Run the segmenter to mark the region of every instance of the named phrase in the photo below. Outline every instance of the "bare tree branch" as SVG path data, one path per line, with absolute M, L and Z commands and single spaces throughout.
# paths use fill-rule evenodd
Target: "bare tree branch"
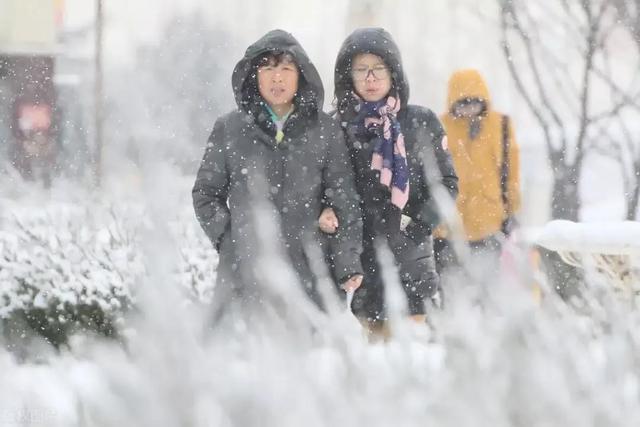
M 599 28 L 601 14 L 594 18 L 592 13 L 590 1 L 582 2 L 583 9 L 586 15 L 589 28 L 589 32 L 586 41 L 586 50 L 584 56 L 584 65 L 582 81 L 582 90 L 579 126 L 579 131 L 576 144 L 576 157 L 577 161 L 581 160 L 584 154 L 583 147 L 589 123 L 589 111 L 588 111 L 591 92 L 591 75 L 593 67 L 594 55 L 596 48 L 596 39 Z
M 512 10 L 513 6 L 509 1 L 501 0 L 501 16 L 502 44 L 503 52 L 507 61 L 508 68 L 518 90 L 525 100 L 528 106 L 538 121 L 543 131 L 547 148 L 550 153 L 556 150 L 552 143 L 549 124 L 541 112 L 536 106 L 532 99 L 531 95 L 527 90 L 521 79 L 519 74 L 515 67 L 511 50 L 507 37 L 509 26 L 507 22 Z
M 560 139 L 562 150 L 566 150 L 567 144 L 566 136 L 563 123 L 558 113 L 552 105 L 546 92 L 545 88 L 538 65 L 529 36 L 520 25 L 518 17 L 514 8 L 512 8 L 510 12 L 514 23 L 514 28 L 519 35 L 524 45 L 533 76 L 538 90 L 538 94 L 543 105 L 546 111 L 548 111 L 559 130 L 561 135 Z
M 592 69 L 593 74 L 597 77 L 604 83 L 608 85 L 609 89 L 617 95 L 620 96 L 622 100 L 628 104 L 626 105 L 636 110 L 640 111 L 640 93 L 634 94 L 636 95 L 632 97 L 628 95 L 628 91 L 621 88 L 615 83 L 612 77 L 596 67 Z
M 545 72 L 551 79 L 553 85 L 552 92 L 563 94 L 558 98 L 566 104 L 567 108 L 571 110 L 577 116 L 579 112 L 578 100 L 580 96 L 580 91 L 572 80 L 567 81 L 562 78 L 567 66 L 566 55 L 562 56 L 566 59 L 561 60 L 553 49 L 546 49 L 544 55 L 539 56 L 544 65 Z M 544 32 L 547 33 L 553 28 L 559 28 L 563 30 L 570 28 L 574 30 L 569 38 L 572 40 L 580 40 L 582 37 L 578 29 L 573 27 L 571 20 L 562 19 L 555 13 L 555 9 L 545 11 L 547 16 L 556 16 L 555 26 L 549 25 L 545 25 Z M 524 15 L 528 22 L 527 29 L 529 33 L 533 33 L 532 41 L 540 45 L 544 45 L 540 28 L 532 17 L 527 7 L 523 4 L 522 8 L 527 12 Z M 556 34 L 556 37 L 566 40 L 568 38 Z M 576 46 L 576 50 L 581 53 L 581 46 Z
M 638 145 L 627 128 L 625 137 L 619 134 L 614 122 L 624 123 L 627 111 L 640 112 L 640 64 L 613 62 L 608 51 L 619 48 L 619 30 L 632 32 L 621 25 L 619 17 L 624 2 L 625 11 L 632 9 L 630 1 L 640 6 L 640 0 L 562 0 L 546 7 L 544 14 L 538 14 L 534 3 L 523 0 L 499 0 L 501 15 L 502 47 L 512 79 L 543 132 L 554 174 L 552 208 L 554 217 L 576 218 L 580 203 L 577 194 L 577 185 L 581 175 L 584 158 L 587 152 L 597 152 L 613 158 L 623 166 L 626 194 L 636 195 L 627 199 L 630 213 L 640 197 L 640 179 L 634 179 L 636 173 L 640 173 L 640 155 Z M 640 29 L 640 12 L 626 17 L 627 26 Z M 640 39 L 636 39 L 638 50 L 640 54 Z M 638 60 L 640 55 L 628 55 Z M 580 65 L 577 77 L 575 65 Z M 620 75 L 621 70 L 628 74 Z

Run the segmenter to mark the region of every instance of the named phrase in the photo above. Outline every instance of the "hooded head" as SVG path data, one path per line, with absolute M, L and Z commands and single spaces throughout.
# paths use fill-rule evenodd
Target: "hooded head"
M 353 106 L 354 100 L 354 87 L 351 73 L 353 60 L 358 54 L 368 53 L 380 56 L 391 72 L 392 84 L 391 93 L 400 97 L 403 107 L 407 105 L 409 96 L 409 86 L 403 69 L 401 55 L 398 47 L 389 33 L 381 28 L 362 28 L 354 31 L 344 42 L 340 50 L 336 61 L 334 83 L 335 81 L 335 95 L 339 112 L 343 114 L 349 110 L 349 106 Z
M 484 112 L 489 111 L 490 107 L 490 97 L 488 89 L 484 79 L 478 71 L 474 69 L 463 69 L 453 73 L 449 80 L 448 89 L 447 111 L 451 114 L 455 116 L 455 106 L 476 101 L 480 101 L 484 106 Z
M 243 58 L 237 64 L 232 75 L 232 84 L 236 102 L 239 108 L 257 118 L 262 113 L 265 102 L 259 94 L 257 79 L 257 73 L 260 59 L 268 54 L 285 54 L 291 57 L 299 69 L 298 90 L 293 102 L 297 114 L 308 117 L 313 117 L 321 110 L 324 97 L 324 92 L 321 80 L 316 68 L 311 62 L 303 48 L 291 34 L 281 30 L 273 30 L 248 47 Z

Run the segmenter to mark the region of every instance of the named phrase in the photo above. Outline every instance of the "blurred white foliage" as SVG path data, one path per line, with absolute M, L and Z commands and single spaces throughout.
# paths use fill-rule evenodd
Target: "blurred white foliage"
M 71 307 L 79 305 L 97 305 L 105 314 L 118 316 L 126 305 L 135 302 L 136 287 L 146 277 L 145 266 L 138 236 L 141 227 L 150 227 L 141 205 L 89 205 L 50 204 L 37 209 L 22 209 L 4 212 L 3 227 L 0 231 L 0 318 L 7 318 L 16 310 L 29 310 L 35 307 L 48 310 L 51 320 L 64 322 L 65 312 Z M 180 258 L 175 261 L 174 273 L 176 281 L 186 292 L 185 296 L 204 302 L 210 299 L 215 277 L 214 269 L 217 257 L 210 244 L 201 232 L 189 209 L 184 209 L 179 217 L 171 224 L 170 231 L 179 248 Z

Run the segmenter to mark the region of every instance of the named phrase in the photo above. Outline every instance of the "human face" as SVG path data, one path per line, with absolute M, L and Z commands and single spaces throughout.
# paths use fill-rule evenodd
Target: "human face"
M 455 106 L 454 112 L 456 116 L 466 118 L 473 118 L 479 116 L 483 112 L 484 106 L 481 101 L 473 101 L 471 102 L 461 103 Z
M 355 91 L 363 99 L 368 102 L 376 102 L 381 100 L 387 96 L 391 88 L 392 82 L 390 70 L 381 57 L 368 53 L 356 55 L 353 60 L 351 75 Z
M 285 56 L 276 66 L 276 59 L 270 58 L 268 62 L 258 68 L 258 84 L 260 94 L 277 115 L 284 115 L 290 110 L 295 96 L 298 90 L 299 72 L 298 68 L 291 58 Z

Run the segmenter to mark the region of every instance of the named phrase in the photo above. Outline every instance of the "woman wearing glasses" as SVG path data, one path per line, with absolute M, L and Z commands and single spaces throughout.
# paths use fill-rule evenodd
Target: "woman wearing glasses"
M 356 293 L 352 307 L 356 315 L 367 320 L 372 331 L 382 331 L 386 314 L 381 267 L 395 264 L 400 274 L 399 280 L 406 294 L 408 313 L 413 320 L 425 322 L 425 301 L 437 291 L 439 282 L 435 267 L 431 230 L 438 220 L 429 185 L 433 178 L 443 184 L 454 199 L 457 192 L 457 180 L 446 145 L 444 131 L 436 115 L 427 108 L 408 104 L 409 86 L 403 69 L 400 51 L 389 33 L 380 28 L 363 28 L 355 31 L 344 42 L 338 55 L 335 68 L 335 92 L 338 118 L 344 131 L 356 177 L 357 189 L 360 197 L 364 223 L 364 235 L 362 261 L 365 274 L 363 283 Z M 338 225 L 330 209 L 325 209 L 319 220 L 324 232 L 334 232 Z M 386 260 L 380 258 L 390 251 L 378 252 L 380 242 L 387 244 L 394 259 Z

